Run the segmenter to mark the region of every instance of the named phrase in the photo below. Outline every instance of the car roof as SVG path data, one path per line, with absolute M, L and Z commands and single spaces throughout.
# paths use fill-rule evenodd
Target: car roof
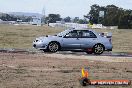
M 82 28 L 84 29 L 77 29 L 73 28 L 68 30 L 83 30 L 94 31 L 92 29 L 88 29 Z

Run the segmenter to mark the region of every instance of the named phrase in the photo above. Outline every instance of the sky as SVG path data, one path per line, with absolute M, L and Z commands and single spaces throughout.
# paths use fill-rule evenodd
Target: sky
M 42 11 L 44 7 L 45 9 L 45 14 L 47 15 L 52 13 L 55 14 L 60 14 L 62 18 L 63 17 L 68 17 L 66 16 L 74 17 L 78 17 L 83 18 L 83 15 L 89 14 L 88 13 L 90 10 L 90 6 L 94 4 L 97 4 L 101 6 L 111 5 L 112 4 L 125 9 L 132 9 L 132 0 L 0 0 L 0 12 L 27 12 L 38 13 L 42 14 Z

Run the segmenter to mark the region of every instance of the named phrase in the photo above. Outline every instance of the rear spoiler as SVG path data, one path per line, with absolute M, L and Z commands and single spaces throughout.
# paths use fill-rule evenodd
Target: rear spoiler
M 110 32 L 103 32 L 99 34 L 100 36 L 108 38 L 112 38 L 112 33 Z

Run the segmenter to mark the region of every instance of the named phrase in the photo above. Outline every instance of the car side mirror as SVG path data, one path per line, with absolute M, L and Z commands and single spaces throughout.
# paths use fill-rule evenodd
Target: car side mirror
M 64 38 L 69 38 L 71 36 L 69 35 L 65 35 Z

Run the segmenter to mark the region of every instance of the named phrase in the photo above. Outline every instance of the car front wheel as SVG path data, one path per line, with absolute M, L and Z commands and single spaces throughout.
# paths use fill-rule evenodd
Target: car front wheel
M 59 49 L 59 44 L 55 42 L 50 42 L 52 43 L 49 43 L 48 47 L 48 51 L 51 52 L 57 52 Z
M 104 46 L 101 44 L 96 44 L 93 48 L 94 55 L 95 54 L 99 55 L 102 54 L 104 51 Z

